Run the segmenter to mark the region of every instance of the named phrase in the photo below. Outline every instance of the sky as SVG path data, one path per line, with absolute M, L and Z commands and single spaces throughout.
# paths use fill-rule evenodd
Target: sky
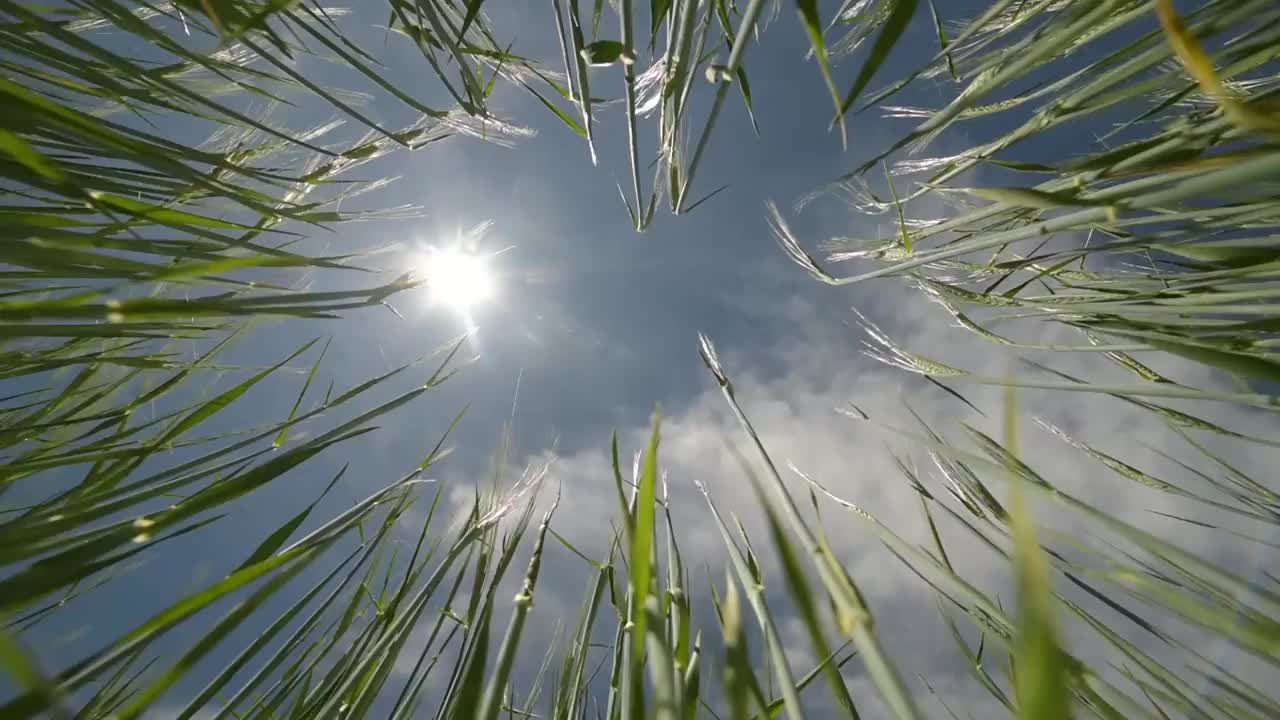
M 318 460 L 235 507 L 234 519 L 177 542 L 95 596 L 92 608 L 48 627 L 45 652 L 53 665 L 91 650 L 177 593 L 189 591 L 225 572 L 347 465 L 345 479 L 319 508 L 337 511 L 414 468 L 465 405 L 451 455 L 431 473 L 453 505 L 463 507 L 477 484 L 486 482 L 506 423 L 514 441 L 504 465 L 511 475 L 555 449 L 549 480 L 563 498 L 553 527 L 582 547 L 602 547 L 615 505 L 607 457 L 610 433 L 616 430 L 625 453 L 641 448 L 656 406 L 664 416 L 662 453 L 688 564 L 723 578 L 724 552 L 693 482 L 701 482 L 761 538 L 766 533 L 733 450 L 745 440 L 698 355 L 699 331 L 716 342 L 743 406 L 781 467 L 789 461 L 839 495 L 868 509 L 913 542 L 926 541 L 917 497 L 894 466 L 886 447 L 903 447 L 894 434 L 838 413 L 852 401 L 878 422 L 912 428 L 908 406 L 940 428 L 968 421 L 998 433 L 1001 397 L 994 389 L 964 388 L 985 419 L 918 377 L 881 365 L 863 354 L 865 338 L 856 309 L 909 349 L 992 376 L 1018 367 L 1013 355 L 957 329 L 944 311 L 894 279 L 835 289 L 814 281 L 785 257 L 766 224 L 766 202 L 777 202 L 808 249 L 831 237 L 873 238 L 895 230 L 890 218 L 859 216 L 837 197 L 823 198 L 795 213 L 795 201 L 856 166 L 907 130 L 909 122 L 863 113 L 850 120 L 848 150 L 828 128 L 830 102 L 793 9 L 787 5 L 748 55 L 758 136 L 737 96 L 730 97 L 699 175 L 696 196 L 726 184 L 723 192 L 685 217 L 660 212 L 648 232 L 634 233 L 614 183 L 627 184 L 623 113 L 616 103 L 599 111 L 601 165 L 593 168 L 584 143 L 519 88 L 500 87 L 492 104 L 505 118 L 530 130 L 507 147 L 459 136 L 361 168 L 367 176 L 399 176 L 397 181 L 362 202 L 420 207 L 415 219 L 351 224 L 309 238 L 307 247 L 328 253 L 380 249 L 370 262 L 385 281 L 405 271 L 414 251 L 491 221 L 479 248 L 496 252 L 497 293 L 475 311 L 476 332 L 461 354 L 474 360 L 448 382 L 383 422 L 380 430 Z M 930 591 L 878 544 L 873 533 L 836 505 L 827 504 L 822 515 L 839 554 L 868 597 L 880 631 L 928 716 L 946 714 L 915 674 L 925 674 L 940 697 L 985 718 L 996 709 L 958 666 Z M 397 314 L 381 307 L 358 311 L 341 320 L 270 323 L 230 350 L 227 358 L 251 365 L 278 359 L 313 337 L 332 338 L 321 378 L 343 388 L 439 347 L 467 328 L 458 315 L 414 292 L 391 298 Z M 1213 533 L 1150 512 L 1209 514 L 1203 509 L 1121 479 L 1047 431 L 1024 428 L 1024 453 L 1057 482 L 1128 520 L 1245 571 L 1274 560 L 1245 554 Z M 1187 458 L 1185 445 L 1145 414 L 1106 397 L 1028 392 L 1020 398 L 1021 409 L 1160 477 L 1187 478 L 1156 450 Z M 585 565 L 557 547 L 544 566 L 533 635 L 549 642 L 556 618 L 571 622 L 588 575 Z M 485 3 L 494 27 L 527 55 L 555 63 L 558 50 L 542 4 Z M 397 85 L 444 102 L 414 48 L 370 29 L 362 42 L 379 53 Z M 286 414 L 303 378 L 295 371 L 265 384 L 219 421 L 233 427 Z M 1011 598 L 1003 565 L 943 526 L 967 575 Z M 873 85 L 901 76 L 936 47 L 928 21 L 914 24 Z M 926 153 L 939 156 L 1005 127 L 1003 118 L 940 138 Z M 800 671 L 812 663 L 799 622 L 784 610 L 783 637 Z M 900 104 L 938 107 L 955 90 L 925 81 L 901 96 Z M 1226 406 L 1196 410 L 1230 427 L 1258 429 L 1269 420 Z M 866 718 L 884 715 L 856 662 L 846 672 Z M 1189 363 L 1156 360 L 1152 364 L 1189 381 L 1220 385 L 1223 379 Z M 1120 372 L 1083 353 L 1055 360 L 1055 367 L 1078 374 Z M 1243 468 L 1266 469 L 1275 459 L 1258 447 L 1222 446 Z M 622 89 L 617 67 L 592 70 L 593 91 L 613 97 Z M 306 69 L 336 86 L 355 80 L 350 73 L 312 59 Z M 410 116 L 393 100 L 378 95 L 368 110 L 392 123 Z M 318 289 L 368 282 L 356 274 L 319 273 L 311 280 Z M 416 369 L 367 399 L 388 398 L 429 374 Z M 969 17 L 983 2 L 938 3 L 948 20 Z M 1077 520 L 1046 508 L 1040 519 L 1049 527 L 1078 531 Z M 1024 147 L 1025 159 L 1062 152 L 1050 141 Z M 276 118 L 303 127 L 320 117 L 295 111 Z M 1104 650 L 1084 640 L 1071 649 L 1108 660 Z M 856 73 L 857 62 L 845 61 L 836 72 L 843 85 Z M 1068 337 L 1029 325 L 1026 337 Z M 770 598 L 785 609 L 785 593 L 770 586 Z M 191 686 L 182 684 L 166 702 L 178 703 Z M 705 580 L 697 590 L 707 628 Z M 381 22 L 358 13 L 343 23 Z M 172 647 L 191 636 L 175 632 Z

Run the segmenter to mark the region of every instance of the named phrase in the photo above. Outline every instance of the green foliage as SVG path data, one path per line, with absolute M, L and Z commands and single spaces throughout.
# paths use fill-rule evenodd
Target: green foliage
M 630 188 L 619 189 L 637 231 L 649 227 L 662 194 L 675 214 L 700 206 L 691 190 L 733 84 L 754 124 L 747 45 L 764 41 L 765 1 L 681 0 L 610 4 L 553 1 L 562 76 L 504 46 L 478 0 L 387 0 L 387 36 L 418 51 L 453 108 L 435 108 L 391 80 L 341 12 L 309 1 L 185 0 L 170 4 L 85 0 L 53 5 L 0 0 L 0 396 L 0 666 L 12 680 L 0 717 L 136 718 L 177 697 L 180 718 L 552 716 L 556 720 L 806 716 L 820 703 L 849 718 L 869 715 L 844 668 L 859 668 L 891 717 L 922 717 L 921 694 L 904 680 L 860 590 L 816 516 L 820 497 L 847 511 L 925 583 L 973 682 L 1013 716 L 1032 718 L 1280 717 L 1280 700 L 1170 630 L 1189 628 L 1225 643 L 1272 672 L 1280 663 L 1280 599 L 1273 586 L 1238 574 L 1052 484 L 1017 442 L 1018 409 L 1010 403 L 1002 442 L 963 420 L 954 428 L 889 426 L 859 410 L 850 415 L 904 438 L 938 470 L 922 474 L 908 457 L 892 458 L 923 507 L 933 547 L 926 549 L 797 468 L 786 480 L 744 410 L 709 338 L 700 338 L 703 359 L 754 453 L 741 472 L 763 515 L 767 546 L 699 486 L 729 562 L 725 582 L 691 583 L 658 454 L 659 423 L 628 482 L 612 447 L 619 508 L 608 547 L 577 547 L 552 527 L 554 505 L 527 539 L 547 465 L 481 492 L 451 528 L 436 516 L 448 493 L 425 490 L 427 473 L 447 454 L 444 437 L 405 475 L 328 518 L 323 502 L 345 473 L 288 511 L 235 567 L 130 627 L 111 628 L 97 649 L 53 668 L 27 639 L 49 618 L 77 613 L 107 584 L 127 583 L 130 565 L 242 513 L 244 501 L 331 456 L 452 376 L 462 339 L 346 390 L 317 397 L 326 351 L 311 340 L 268 367 L 233 367 L 219 357 L 269 322 L 337 318 L 378 306 L 421 283 L 411 276 L 335 292 L 307 289 L 314 273 L 365 274 L 361 255 L 320 256 L 298 249 L 317 228 L 413 211 L 353 212 L 342 200 L 381 186 L 351 173 L 388 153 L 418 151 L 455 132 L 497 140 L 514 130 L 486 108 L 498 80 L 532 94 L 597 157 L 598 87 L 621 72 Z M 869 108 L 918 122 L 905 136 L 832 185 L 866 215 L 890 217 L 886 239 L 833 241 L 823 262 L 804 247 L 775 206 L 769 218 L 785 254 L 818 281 L 835 286 L 896 277 L 984 342 L 1027 354 L 1031 375 L 991 376 L 907 349 L 862 316 L 870 357 L 926 379 L 976 411 L 955 384 L 1103 395 L 1166 425 L 1213 473 L 1174 460 L 1205 486 L 1185 487 L 1040 421 L 1046 430 L 1123 481 L 1275 529 L 1280 496 L 1201 441 L 1208 435 L 1274 448 L 1265 428 L 1243 432 L 1212 421 L 1188 401 L 1254 408 L 1269 421 L 1278 408 L 1275 226 L 1280 217 L 1277 88 L 1280 77 L 1280 10 L 1273 0 L 1204 0 L 1180 16 L 1169 0 L 994 1 L 974 19 L 954 27 L 951 7 L 930 2 L 928 21 L 914 0 L 847 1 L 826 19 L 818 2 L 798 0 L 795 8 L 842 129 Z M 549 536 L 591 567 L 576 624 L 546 649 L 532 687 L 516 688 L 532 651 L 525 636 Z M 302 59 L 331 58 L 418 118 L 393 128 L 363 111 L 351 92 L 314 82 Z M 943 527 L 1009 566 L 1017 582 L 1016 613 L 955 567 Z M 262 386 L 283 381 L 297 361 L 300 381 L 287 416 L 226 432 L 217 425 Z M 341 137 L 335 121 L 294 129 L 253 108 L 287 105 L 304 97 L 361 127 L 360 137 Z M 916 30 L 938 42 L 938 53 L 880 90 L 869 89 Z M 1085 133 L 1122 116 L 1108 136 L 1035 162 L 1019 151 L 1048 132 Z M 1238 381 L 1236 389 L 1169 378 L 1137 353 L 1197 364 Z M 815 664 L 798 675 L 780 637 L 780 597 L 799 621 Z M 1127 375 L 1128 383 L 1076 376 L 1052 366 L 1072 352 L 1101 356 Z M 946 81 L 958 89 L 940 109 L 889 105 L 908 86 Z M 1105 647 L 1121 663 L 1097 667 L 1075 653 L 1067 626 Z M 948 157 L 921 157 L 930 143 L 954 129 L 976 140 Z M 1089 528 L 1078 536 L 1035 523 L 1042 507 Z M 519 556 L 528 566 L 513 600 L 503 584 Z M 415 387 L 375 403 L 373 392 L 412 375 Z M 396 538 L 409 521 L 418 540 L 405 559 Z M 1210 526 L 1245 549 L 1266 541 Z M 933 200 L 957 210 L 943 218 L 917 214 Z M 866 265 L 843 277 L 823 265 L 852 260 Z M 601 17 L 616 14 L 617 40 L 600 36 Z M 802 513 L 794 496 L 797 477 L 816 513 Z M 886 199 L 864 175 L 885 166 Z M 1052 328 L 1052 343 L 1006 327 Z M 641 149 L 650 110 L 657 148 Z M 653 182 L 643 182 L 641 158 L 655 156 Z M 868 45 L 851 74 L 838 62 Z M 224 390 L 205 392 L 226 372 L 237 376 Z M 975 187 L 975 169 L 1000 178 Z

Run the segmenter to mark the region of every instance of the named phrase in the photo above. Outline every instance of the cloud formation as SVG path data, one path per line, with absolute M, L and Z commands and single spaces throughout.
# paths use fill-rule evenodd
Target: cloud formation
M 765 348 L 722 347 L 724 364 L 740 401 L 803 512 L 812 517 L 805 483 L 786 468 L 792 463 L 837 495 L 861 506 L 910 542 L 931 546 L 919 497 L 893 459 L 893 452 L 915 467 L 935 496 L 943 497 L 942 484 L 926 453 L 882 424 L 922 435 L 912 409 L 932 428 L 964 446 L 961 421 L 1001 438 L 1003 401 L 1000 388 L 959 384 L 951 385 L 985 413 L 985 418 L 922 378 L 870 360 L 862 354 L 864 334 L 851 312 L 847 323 L 815 321 L 824 314 L 805 299 L 775 304 L 767 312 L 791 328 Z M 1123 477 L 1030 420 L 1037 418 L 1091 447 L 1201 496 L 1215 497 L 1205 482 L 1169 459 L 1174 457 L 1209 474 L 1217 472 L 1153 413 L 1103 394 L 1020 391 L 1020 456 L 1056 488 L 1244 575 L 1255 570 L 1257 546 L 1169 516 L 1176 515 L 1248 533 L 1250 522 Z M 660 458 L 666 473 L 667 498 L 704 632 L 715 635 L 707 585 L 725 578 L 725 548 L 696 484 L 705 485 L 723 515 L 739 517 L 761 560 L 770 605 L 779 611 L 781 631 L 796 673 L 805 673 L 815 660 L 803 629 L 792 613 L 745 468 L 766 472 L 709 375 L 705 391 L 663 417 Z M 995 702 L 971 681 L 939 616 L 935 593 L 883 547 L 872 530 L 853 513 L 822 499 L 822 527 L 874 612 L 879 633 L 928 715 L 946 714 L 933 695 L 984 717 Z M 1015 354 L 956 327 L 943 309 L 920 301 L 921 296 L 887 285 L 860 309 L 904 347 L 940 361 L 993 376 L 1035 377 Z M 613 533 L 617 502 L 605 437 L 599 447 L 559 457 L 551 475 L 563 498 L 554 527 L 578 548 L 604 549 Z M 938 513 L 943 540 L 959 574 L 1013 608 L 1006 563 L 971 539 L 956 523 Z M 538 614 L 543 618 L 571 621 L 586 577 L 585 566 L 566 552 L 544 567 Z M 1075 375 L 1133 385 L 1137 380 L 1096 352 L 1055 353 L 1053 367 Z M 1242 471 L 1261 477 L 1272 456 L 1268 448 L 1200 433 L 1197 438 L 1231 458 Z M 1103 548 L 1097 526 L 1057 505 L 1040 505 L 1038 519 L 1044 525 Z M 1258 434 L 1273 421 L 1234 406 L 1203 403 L 1190 409 L 1205 420 Z M 1202 366 L 1173 358 L 1143 358 L 1165 374 L 1188 384 L 1213 388 L 1224 380 Z M 1111 649 L 1064 617 L 1066 645 L 1082 658 L 1104 662 L 1118 660 Z M 1011 329 L 1021 341 L 1084 344 L 1084 338 L 1057 326 L 1034 324 Z M 619 432 L 625 474 L 629 474 L 628 450 L 645 446 L 648 428 L 635 426 Z M 1061 590 L 1099 616 L 1114 622 L 1119 616 L 1063 582 Z M 873 694 L 856 660 L 845 669 L 861 699 Z M 1005 484 L 987 468 L 976 468 L 1001 499 Z M 1145 648 L 1152 643 L 1122 619 L 1116 625 Z M 872 421 L 858 421 L 841 412 L 853 401 Z M 826 702 L 817 686 L 810 693 L 819 711 Z M 1193 639 L 1197 633 L 1173 626 L 1174 636 Z

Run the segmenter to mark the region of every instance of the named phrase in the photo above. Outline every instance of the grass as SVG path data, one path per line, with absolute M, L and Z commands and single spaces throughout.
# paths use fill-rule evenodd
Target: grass
M 309 235 L 368 217 L 399 217 L 413 208 L 358 211 L 345 201 L 383 186 L 352 172 L 391 152 L 421 152 L 453 133 L 500 141 L 519 130 L 486 107 L 499 82 L 532 94 L 597 157 L 598 91 L 621 71 L 630 193 L 619 188 L 637 231 L 648 228 L 663 194 L 673 214 L 699 207 L 698 171 L 731 91 L 753 112 L 747 64 L 769 51 L 766 2 L 551 3 L 561 55 L 545 67 L 508 44 L 479 1 L 387 0 L 385 35 L 419 53 L 449 107 L 437 107 L 391 81 L 347 14 L 315 3 L 205 0 L 161 4 L 82 0 L 50 6 L 0 0 L 0 216 L 0 662 L 8 677 L 0 717 L 134 718 L 178 700 L 177 717 L 605 718 L 926 717 L 852 573 L 826 535 L 818 508 L 832 505 L 864 526 L 933 593 L 950 641 L 978 689 L 1014 717 L 1261 718 L 1280 716 L 1280 698 L 1183 639 L 1190 628 L 1271 673 L 1279 663 L 1276 578 L 1245 577 L 1051 483 L 1017 442 L 1022 416 L 1012 390 L 1099 395 L 1147 414 L 1197 458 L 1192 489 L 1039 421 L 1079 455 L 1129 482 L 1275 531 L 1280 495 L 1204 442 L 1209 436 L 1273 448 L 1266 425 L 1279 407 L 1274 229 L 1280 216 L 1280 10 L 1272 0 L 1208 0 L 1178 8 L 1169 0 L 996 0 L 967 22 L 939 2 L 868 0 L 830 9 L 802 0 L 794 8 L 833 106 L 814 108 L 847 134 L 868 110 L 913 120 L 915 128 L 827 188 L 892 228 L 881 241 L 832 240 L 820 261 L 773 206 L 769 220 L 786 257 L 831 287 L 893 277 L 982 341 L 1028 356 L 1016 375 L 988 375 L 905 347 L 861 315 L 869 356 L 936 385 L 977 411 L 967 388 L 992 384 L 1010 392 L 1000 441 L 969 417 L 945 427 L 899 427 L 859 410 L 851 415 L 905 439 L 913 457 L 892 455 L 932 532 L 924 547 L 798 468 L 780 471 L 746 413 L 708 335 L 700 352 L 751 450 L 741 465 L 768 534 L 758 538 L 699 485 L 729 564 L 704 595 L 684 557 L 659 454 L 660 421 L 627 480 L 614 439 L 615 531 L 604 546 L 579 548 L 555 529 L 554 503 L 531 531 L 548 465 L 476 489 L 466 513 L 453 524 L 439 517 L 450 498 L 428 478 L 446 453 L 444 436 L 404 475 L 330 518 L 318 509 L 343 472 L 287 513 L 237 566 L 60 667 L 29 641 L 48 620 L 85 612 L 96 591 L 215 523 L 232 524 L 244 501 L 368 433 L 459 371 L 461 340 L 350 388 L 322 390 L 327 342 L 308 340 L 266 367 L 236 367 L 219 359 L 263 323 L 350 317 L 422 284 L 413 275 L 324 292 L 309 286 L 318 272 L 368 278 L 365 256 L 312 253 Z M 590 565 L 580 611 L 559 642 L 535 648 L 526 632 L 548 546 L 561 546 Z M 289 412 L 251 427 L 219 428 L 251 394 L 292 374 L 299 382 Z M 952 564 L 957 547 L 980 549 L 1011 569 L 1017 584 L 1014 609 Z M 288 128 L 260 110 L 306 100 L 361 128 L 345 136 L 334 122 Z M 934 55 L 880 89 L 889 56 L 920 28 L 938 43 Z M 1019 154 L 1032 140 L 1100 126 L 1110 133 L 1043 161 Z M 1166 376 L 1154 358 L 1179 358 L 1236 383 L 1197 386 Z M 316 58 L 338 61 L 363 85 L 357 92 L 317 84 L 305 69 Z M 1069 374 L 1053 364 L 1084 353 L 1125 372 L 1128 382 Z M 416 118 L 391 127 L 360 108 L 360 91 L 378 92 Z M 783 618 L 798 619 L 814 665 L 797 668 L 779 635 Z M 940 108 L 895 105 L 897 93 L 920 82 L 947 88 Z M 1230 429 L 1210 419 L 1209 402 L 1254 409 L 1255 427 Z M 1067 628 L 1123 660 L 1106 667 L 1072 653 Z M 956 129 L 973 139 L 959 154 L 929 158 L 930 143 Z M 1209 527 L 1226 543 L 1249 552 L 1269 543 L 1227 527 Z M 1074 530 L 1037 525 L 1035 508 L 1053 508 Z M 411 517 L 417 541 L 402 555 L 394 536 Z M 878 696 L 874 704 L 848 682 L 855 667 Z M 412 376 L 412 389 L 375 401 L 375 392 Z M 916 214 L 933 200 L 954 210 L 943 217 Z M 237 379 L 215 394 L 204 391 L 226 372 Z

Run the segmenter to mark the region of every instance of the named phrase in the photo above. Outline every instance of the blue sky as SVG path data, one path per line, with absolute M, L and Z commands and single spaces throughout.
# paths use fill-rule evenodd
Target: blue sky
M 891 465 L 880 434 L 833 411 L 851 400 L 886 421 L 905 426 L 904 402 L 942 424 L 967 416 L 962 404 L 913 377 L 864 358 L 854 306 L 920 353 L 988 373 L 1013 364 L 1011 356 L 955 330 L 943 312 L 891 279 L 839 290 L 819 285 L 784 257 L 767 227 L 765 202 L 777 201 L 809 248 L 832 236 L 872 238 L 895 229 L 887 216 L 861 217 L 832 197 L 792 213 L 794 201 L 864 161 L 908 129 L 908 122 L 865 113 L 851 119 L 847 152 L 828 128 L 830 101 L 789 4 L 747 57 L 760 135 L 756 137 L 739 98 L 731 96 L 699 175 L 696 196 L 727 183 L 727 190 L 686 217 L 660 213 L 646 234 L 633 232 L 614 182 L 627 183 L 623 114 L 618 104 L 599 111 L 601 166 L 592 167 L 584 144 L 518 88 L 501 88 L 492 106 L 511 121 L 537 131 L 508 147 L 455 137 L 412 154 L 396 154 L 361 169 L 361 175 L 401 177 L 364 204 L 421 206 L 419 219 L 351 224 L 311 237 L 307 246 L 335 254 L 385 247 L 371 262 L 386 280 L 400 274 L 413 246 L 444 242 L 457 232 L 491 220 L 482 249 L 513 248 L 493 260 L 501 281 L 495 299 L 477 309 L 474 362 L 445 385 L 382 422 L 383 429 L 332 452 L 237 506 L 232 517 L 170 547 L 94 597 L 93 606 L 46 628 L 52 664 L 86 653 L 178 592 L 191 590 L 235 565 L 264 535 L 316 495 L 337 469 L 349 463 L 345 480 L 319 509 L 336 512 L 414 467 L 465 404 L 468 412 L 450 443 L 457 449 L 434 473 L 447 496 L 461 504 L 488 472 L 504 423 L 512 422 L 515 443 L 508 460 L 515 470 L 555 445 L 559 458 L 548 478 L 565 492 L 556 527 L 568 537 L 601 543 L 613 505 L 604 451 L 615 428 L 627 448 L 637 448 L 657 403 L 667 418 L 665 456 L 688 529 L 690 553 L 716 567 L 723 562 L 690 482 L 696 478 L 759 527 L 727 444 L 740 439 L 697 355 L 697 332 L 713 337 L 739 384 L 739 394 L 772 450 L 919 540 L 921 525 L 913 494 Z M 337 321 L 271 323 L 236 346 L 226 358 L 253 365 L 278 359 L 314 336 L 333 338 L 319 382 L 344 388 L 437 347 L 464 329 L 456 314 L 428 306 L 422 293 L 407 293 L 391 300 L 400 316 L 376 307 Z M 824 510 L 852 574 L 865 584 L 890 646 L 902 652 L 905 674 L 926 671 L 943 694 L 978 703 L 948 651 L 941 650 L 933 598 L 863 531 L 832 506 Z M 1184 510 L 1167 497 L 1116 483 L 1063 442 L 1027 429 L 1027 452 L 1087 497 L 1104 497 L 1121 514 L 1244 567 L 1256 561 L 1215 546 L 1210 534 L 1150 515 L 1147 509 Z M 1024 407 L 1083 437 L 1176 476 L 1170 465 L 1134 441 L 1173 451 L 1176 441 L 1132 411 L 1104 399 L 1031 393 Z M 543 7 L 486 3 L 500 38 L 513 39 L 520 53 L 556 64 L 558 50 Z M 570 621 L 587 573 L 569 554 L 557 551 L 546 565 L 536 633 L 546 638 L 556 616 Z M 296 371 L 266 384 L 219 421 L 227 429 L 282 416 L 303 381 Z M 385 58 L 396 84 L 444 104 L 415 49 L 399 38 L 384 49 L 381 31 L 370 30 L 365 44 Z M 898 77 L 935 50 L 936 39 L 923 11 L 872 87 Z M 954 90 L 921 82 L 897 102 L 936 108 Z M 997 588 L 1007 582 L 1000 564 L 975 556 L 959 562 Z M 613 98 L 622 90 L 619 68 L 593 69 L 593 92 Z M 409 117 L 393 100 L 378 96 L 370 113 L 392 122 Z M 387 398 L 425 378 L 426 370 L 410 372 L 368 399 Z M 1258 421 L 1243 411 L 1217 407 L 1204 412 L 1236 427 Z M 345 287 L 367 279 L 353 274 L 319 273 L 314 287 Z M 351 75 L 309 59 L 307 69 L 338 86 Z M 1221 380 L 1185 363 L 1167 363 L 1172 374 L 1213 383 Z M 984 2 L 937 3 L 947 19 L 959 20 Z M 275 117 L 299 128 L 321 120 L 310 107 Z M 1230 449 L 1245 467 L 1265 468 L 1270 460 L 1258 450 Z M 996 392 L 980 389 L 965 394 L 989 412 L 1000 408 Z M 925 154 L 946 155 L 967 138 L 944 135 Z M 1054 143 L 1025 147 L 1024 159 L 1062 152 Z M 1002 121 L 969 129 L 982 138 L 1006 128 Z M 790 627 L 799 666 L 806 664 L 798 627 Z M 846 60 L 837 76 L 847 84 L 858 66 Z M 1084 369 L 1089 360 L 1080 354 L 1059 367 Z M 856 668 L 854 690 L 871 694 Z M 356 15 L 345 24 L 383 21 Z

